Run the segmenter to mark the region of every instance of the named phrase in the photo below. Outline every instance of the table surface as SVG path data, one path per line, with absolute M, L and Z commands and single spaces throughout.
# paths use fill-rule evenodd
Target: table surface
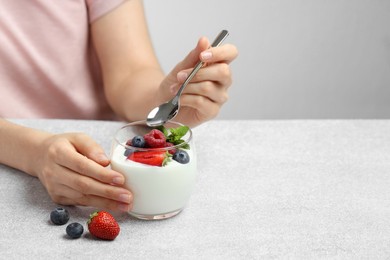
M 135 259 L 193 259 L 326 258 L 348 259 L 365 258 L 389 258 L 390 251 L 390 120 L 301 120 L 265 121 L 261 120 L 235 121 L 214 120 L 194 129 L 197 150 L 199 170 L 195 190 L 185 210 L 174 218 L 160 221 L 143 221 L 132 218 L 126 214 L 114 213 L 121 227 L 121 234 L 112 242 L 96 240 L 86 232 L 77 240 L 67 239 L 64 226 L 55 226 L 49 223 L 49 213 L 55 206 L 38 179 L 0 164 L 0 253 L 0 259 L 21 258 L 50 258 L 116 259 L 128 257 Z M 84 132 L 92 136 L 109 153 L 112 135 L 122 122 L 66 120 L 11 120 L 20 124 L 57 133 L 64 132 Z M 94 209 L 87 207 L 67 207 L 71 214 L 71 221 L 85 224 L 88 216 Z

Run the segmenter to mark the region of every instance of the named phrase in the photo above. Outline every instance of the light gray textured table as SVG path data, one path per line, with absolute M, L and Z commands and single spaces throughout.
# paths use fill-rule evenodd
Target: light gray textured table
M 199 173 L 195 191 L 185 210 L 174 218 L 162 221 L 142 221 L 131 218 L 125 214 L 115 214 L 121 226 L 121 234 L 112 242 L 95 240 L 86 232 L 84 236 L 76 240 L 67 239 L 64 226 L 52 226 L 49 220 L 50 211 L 56 206 L 50 199 L 39 180 L 13 169 L 0 165 L 0 259 L 42 258 L 117 259 L 255 259 L 284 258 L 307 259 L 329 258 L 344 259 L 384 259 L 390 257 L 390 120 L 358 120 L 322 121 L 212 121 L 194 129 L 198 156 Z M 112 134 L 123 123 L 113 122 L 59 120 L 13 120 L 21 124 L 54 132 L 80 131 L 88 133 L 109 152 Z M 71 221 L 85 222 L 93 208 L 67 207 L 71 214 Z

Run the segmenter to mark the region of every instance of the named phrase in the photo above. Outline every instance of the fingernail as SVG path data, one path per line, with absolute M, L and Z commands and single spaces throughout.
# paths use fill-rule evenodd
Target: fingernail
M 119 195 L 119 201 L 127 203 L 130 203 L 131 201 L 131 196 L 127 194 L 123 194 Z
M 185 72 L 182 71 L 178 73 L 177 76 L 177 77 L 180 82 L 184 82 L 188 76 L 189 75 Z
M 120 185 L 124 183 L 124 178 L 121 176 L 117 176 L 113 178 L 112 181 L 114 184 L 120 184 Z
M 205 51 L 201 53 L 201 56 L 202 60 L 208 60 L 212 58 L 212 52 L 208 51 Z

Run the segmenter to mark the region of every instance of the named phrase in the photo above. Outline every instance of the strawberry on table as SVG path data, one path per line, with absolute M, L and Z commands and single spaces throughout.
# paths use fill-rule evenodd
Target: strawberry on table
M 171 156 L 168 152 L 164 151 L 139 151 L 137 152 L 131 153 L 128 157 L 128 159 L 137 162 L 149 165 L 156 166 L 165 166 L 168 161 L 169 161 Z
M 109 213 L 105 211 L 96 211 L 90 215 L 90 218 L 87 223 L 89 232 L 94 236 L 101 239 L 106 240 L 113 240 L 119 235 L 120 229 L 120 228 L 114 217 Z

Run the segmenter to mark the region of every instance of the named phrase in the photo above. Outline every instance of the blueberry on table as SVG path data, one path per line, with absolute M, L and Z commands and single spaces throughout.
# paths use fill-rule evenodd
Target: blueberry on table
M 174 160 L 182 164 L 187 164 L 190 160 L 190 158 L 187 152 L 183 150 L 178 150 L 174 153 L 173 158 Z
M 69 237 L 74 238 L 79 238 L 83 234 L 84 230 L 83 226 L 79 223 L 75 222 L 70 224 L 66 227 L 66 232 Z
M 66 224 L 69 220 L 70 216 L 68 211 L 65 209 L 61 207 L 57 207 L 51 212 L 50 216 L 50 220 L 51 220 L 53 224 L 58 225 L 62 225 Z

